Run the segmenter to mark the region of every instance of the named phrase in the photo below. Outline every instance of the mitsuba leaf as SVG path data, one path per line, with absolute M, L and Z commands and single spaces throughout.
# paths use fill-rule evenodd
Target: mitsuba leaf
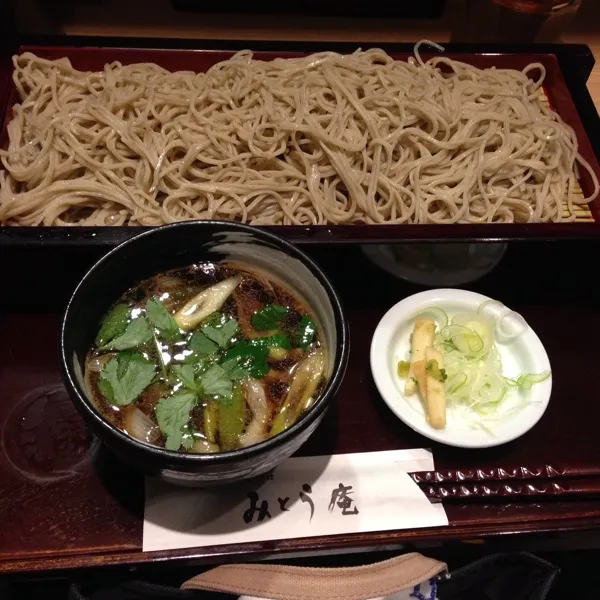
M 152 381 L 155 375 L 156 366 L 140 354 L 131 352 L 120 352 L 117 358 L 113 358 L 106 363 L 100 375 L 98 385 L 101 392 L 110 402 L 122 406 L 133 403 Z
M 98 381 L 98 387 L 101 393 L 107 400 L 113 404 L 115 404 L 115 398 L 112 386 L 109 380 L 101 378 Z
M 235 336 L 239 329 L 238 322 L 234 319 L 231 318 L 216 326 L 209 324 L 202 325 L 202 333 L 208 338 L 222 348 L 227 348 L 231 339 Z
M 118 350 L 124 350 L 137 347 L 149 341 L 153 336 L 152 328 L 148 322 L 144 317 L 138 317 L 130 322 L 123 333 L 101 348 L 103 350 L 107 349 Z
M 245 340 L 236 344 L 229 350 L 225 353 L 225 360 L 238 359 L 238 366 L 247 371 L 254 377 L 260 379 L 264 377 L 269 372 L 269 366 L 266 359 L 266 354 L 268 350 L 262 347 L 253 345 Z
M 192 334 L 188 344 L 190 351 L 191 349 L 196 357 L 201 358 L 214 354 L 218 349 L 218 345 L 206 336 L 202 331 L 198 330 Z
M 232 358 L 221 363 L 221 366 L 226 373 L 232 381 L 240 380 L 250 376 L 250 372 L 241 365 L 241 358 L 239 355 L 238 357 Z
M 196 376 L 195 369 L 193 364 L 182 364 L 180 365 L 174 365 L 171 370 L 176 379 L 182 383 L 187 389 L 196 393 L 200 391 L 199 387 L 196 382 Z
M 185 449 L 189 451 L 194 445 L 195 441 L 190 428 L 188 427 L 184 427 L 182 441 L 181 439 L 181 444 Z
M 232 393 L 232 380 L 224 369 L 219 364 L 213 364 L 200 376 L 199 381 L 203 395 L 210 396 L 230 397 Z
M 270 304 L 259 310 L 252 316 L 251 321 L 253 327 L 258 330 L 264 331 L 276 329 L 287 314 L 288 310 L 286 307 L 274 304 Z
M 174 365 L 171 369 L 172 374 L 183 384 L 185 388 L 201 397 L 204 396 L 215 397 L 213 396 L 227 397 L 231 396 L 232 390 L 232 377 L 230 373 L 239 378 L 244 377 L 248 375 L 237 370 L 235 364 L 226 364 L 228 370 L 215 363 L 206 365 L 202 363 L 197 364 L 190 364 Z
M 173 340 L 180 336 L 179 326 L 173 317 L 158 299 L 150 299 L 146 305 L 146 315 L 151 324 L 158 329 L 161 335 L 167 340 Z
M 155 413 L 158 425 L 166 439 L 165 447 L 170 450 L 177 450 L 181 447 L 184 427 L 188 424 L 190 417 L 190 412 L 197 402 L 197 397 L 195 393 L 187 391 L 181 391 L 169 397 L 160 399 L 155 408 Z

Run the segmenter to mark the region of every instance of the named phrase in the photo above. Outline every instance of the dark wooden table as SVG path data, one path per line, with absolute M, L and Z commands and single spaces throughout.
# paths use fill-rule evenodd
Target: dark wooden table
M 142 554 L 143 481 L 90 438 L 61 384 L 57 354 L 57 328 L 61 306 L 86 267 L 97 257 L 99 249 L 79 249 L 76 253 L 57 249 L 45 253 L 24 250 L 0 253 L 1 292 L 0 317 L 0 573 L 19 573 L 111 565 L 140 565 L 169 559 L 181 564 L 373 549 L 502 536 L 519 549 L 527 533 L 548 541 L 565 532 L 597 532 L 600 548 L 600 498 L 593 494 L 517 496 L 507 499 L 474 498 L 446 503 L 449 527 L 277 541 Z M 600 244 L 592 242 L 512 244 L 494 272 L 468 288 L 495 297 L 521 312 L 535 329 L 547 349 L 553 367 L 554 387 L 549 410 L 537 426 L 519 440 L 495 449 L 467 451 L 433 445 L 434 457 L 438 471 L 508 473 L 517 468 L 535 474 L 578 475 L 596 483 L 600 472 L 600 379 L 598 375 L 600 323 L 600 288 L 594 278 Z M 420 288 L 402 282 L 373 267 L 358 248 L 310 247 L 310 253 L 323 266 L 341 292 L 351 326 L 352 346 L 349 368 L 340 393 L 321 427 L 300 451 L 305 455 L 381 450 L 430 446 L 429 442 L 403 425 L 386 407 L 372 383 L 368 359 L 370 340 L 378 320 L 391 305 Z

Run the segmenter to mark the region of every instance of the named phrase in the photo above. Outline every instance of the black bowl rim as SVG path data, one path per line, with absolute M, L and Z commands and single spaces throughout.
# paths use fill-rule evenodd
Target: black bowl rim
M 249 459 L 270 451 L 281 445 L 307 427 L 325 411 L 331 398 L 337 391 L 344 377 L 349 355 L 349 329 L 338 293 L 320 267 L 308 256 L 293 244 L 274 234 L 257 227 L 235 222 L 214 220 L 172 223 L 143 232 L 123 242 L 105 254 L 92 265 L 78 283 L 69 300 L 64 312 L 60 327 L 59 352 L 63 377 L 76 403 L 100 427 L 108 434 L 144 452 L 148 452 L 156 458 L 168 459 L 169 464 L 187 466 L 202 464 L 217 464 Z M 281 433 L 260 443 L 244 448 L 212 454 L 188 453 L 169 450 L 140 441 L 128 435 L 105 419 L 89 400 L 81 394 L 72 370 L 71 360 L 65 355 L 65 336 L 71 317 L 72 305 L 85 284 L 94 277 L 98 268 L 131 244 L 136 244 L 140 239 L 163 235 L 163 231 L 182 228 L 204 227 L 208 226 L 224 228 L 222 230 L 247 232 L 274 243 L 286 253 L 300 260 L 308 268 L 325 290 L 333 308 L 335 325 L 338 335 L 339 357 L 335 364 L 333 373 L 324 391 L 313 406 L 302 415 L 292 426 Z

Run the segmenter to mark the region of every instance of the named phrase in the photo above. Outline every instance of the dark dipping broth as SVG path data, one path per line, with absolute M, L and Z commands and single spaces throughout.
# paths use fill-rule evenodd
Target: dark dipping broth
M 307 305 L 264 273 L 239 265 L 207 262 L 159 274 L 130 289 L 107 313 L 86 362 L 85 381 L 93 402 L 104 417 L 120 430 L 141 441 L 172 450 L 197 453 L 228 451 L 256 444 L 289 428 L 315 401 L 325 385 L 326 353 L 316 321 Z

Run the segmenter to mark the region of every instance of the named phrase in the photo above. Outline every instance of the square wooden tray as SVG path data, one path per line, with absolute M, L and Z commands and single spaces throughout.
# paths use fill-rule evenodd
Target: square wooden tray
M 521 312 L 539 336 L 548 353 L 553 371 L 553 389 L 549 407 L 541 421 L 526 435 L 506 445 L 484 450 L 462 450 L 436 444 L 432 447 L 436 471 L 422 477 L 425 482 L 484 482 L 476 493 L 451 495 L 454 499 L 445 504 L 450 523 L 448 527 L 266 542 L 142 554 L 143 478 L 109 455 L 88 433 L 62 386 L 57 349 L 60 307 L 88 264 L 71 260 L 72 252 L 64 253 L 63 269 L 48 269 L 40 261 L 18 263 L 29 272 L 44 271 L 30 283 L 26 295 L 38 293 L 30 301 L 29 312 L 0 312 L 0 510 L 3 526 L 0 532 L 0 573 L 153 562 L 168 559 L 208 562 L 348 550 L 383 548 L 421 542 L 469 539 L 511 533 L 552 532 L 600 528 L 600 445 L 598 439 L 600 416 L 600 378 L 596 377 L 598 359 L 597 334 L 600 330 L 600 291 L 589 273 L 589 265 L 600 249 L 599 242 L 512 244 L 498 267 L 478 283 L 466 287 L 492 297 Z M 340 292 L 351 328 L 351 354 L 345 380 L 325 420 L 301 450 L 303 456 L 432 446 L 430 442 L 407 427 L 390 412 L 377 392 L 370 373 L 369 353 L 371 337 L 380 318 L 394 303 L 419 290 L 375 268 L 358 248 L 330 246 L 307 248 Z M 498 480 L 514 488 L 510 499 L 488 493 Z M 22 284 L 2 266 L 3 275 L 10 284 L 2 300 Z M 552 477 L 576 479 L 577 494 L 567 486 L 554 485 Z

